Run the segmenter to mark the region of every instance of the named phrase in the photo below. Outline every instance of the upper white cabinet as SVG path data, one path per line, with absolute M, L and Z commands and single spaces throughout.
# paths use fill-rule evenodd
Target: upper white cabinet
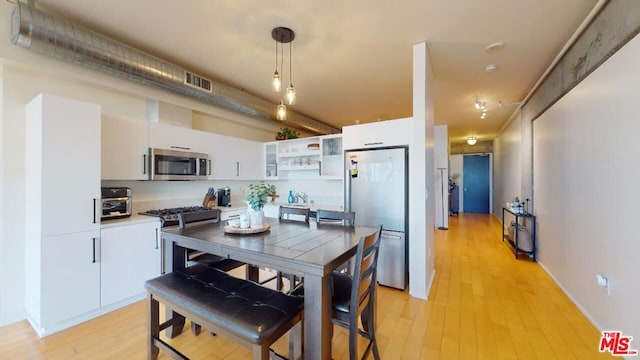
M 102 132 L 102 171 L 101 178 L 104 180 L 145 180 L 149 178 L 149 166 L 148 151 L 149 145 L 148 122 L 145 120 L 129 120 L 105 114 L 102 114 L 101 128 Z
M 101 252 L 100 284 L 101 288 L 100 299 L 101 306 L 106 306 L 144 294 L 144 282 L 161 274 L 162 254 L 162 247 L 160 235 L 160 221 L 132 224 L 123 224 L 119 226 L 110 226 L 102 229 L 100 246 Z
M 321 168 L 320 173 L 322 178 L 337 178 L 341 179 L 343 176 L 343 171 L 344 165 L 343 158 L 342 135 L 329 135 L 320 137 L 321 153 L 321 160 L 320 164 Z
M 213 178 L 219 180 L 253 180 L 262 179 L 262 165 L 263 143 L 259 142 L 215 134 L 209 134 L 213 148 L 211 156 L 212 160 L 212 168 Z
M 263 176 L 265 180 L 271 180 L 278 179 L 278 142 L 269 142 L 264 144 L 264 153 Z
M 27 218 L 35 226 L 41 227 L 41 235 L 45 236 L 84 231 L 98 230 L 100 219 L 100 173 L 101 169 L 100 120 L 100 106 L 71 99 L 41 93 L 27 105 L 26 144 L 26 195 Z
M 262 170 L 263 168 L 263 179 L 341 179 L 343 164 L 342 135 L 330 135 L 278 141 L 264 144 Z
M 159 123 L 153 123 L 149 125 L 149 147 L 154 148 L 189 151 L 192 152 L 203 152 L 202 149 L 197 149 L 202 141 L 198 136 L 198 132 L 192 129 L 177 126 L 167 125 Z
M 99 283 L 100 174 L 100 140 L 101 126 L 100 106 L 71 99 L 45 94 L 41 94 L 28 103 L 26 110 L 25 193 L 25 218 L 27 222 L 25 234 L 25 292 L 27 313 L 40 335 L 60 328 L 73 319 L 99 307 L 100 296 Z
M 404 146 L 409 144 L 410 136 L 410 122 L 411 118 L 405 118 L 401 119 L 391 120 L 364 124 L 348 126 L 343 127 L 343 148 L 346 150 L 366 148 L 397 146 Z

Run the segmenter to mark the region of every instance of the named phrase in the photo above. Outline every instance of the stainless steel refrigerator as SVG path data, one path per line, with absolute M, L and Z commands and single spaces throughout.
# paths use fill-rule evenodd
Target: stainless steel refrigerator
M 406 147 L 392 148 L 352 150 L 345 152 L 345 210 L 355 212 L 355 226 L 383 227 L 378 262 L 377 280 L 380 284 L 404 290 L 408 280 L 407 254 L 408 204 L 408 163 Z

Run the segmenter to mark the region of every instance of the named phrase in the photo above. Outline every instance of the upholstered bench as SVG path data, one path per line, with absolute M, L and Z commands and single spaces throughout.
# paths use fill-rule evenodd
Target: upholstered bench
M 170 326 L 183 324 L 181 315 L 196 322 L 208 330 L 229 338 L 252 349 L 255 359 L 268 359 L 271 345 L 291 328 L 289 351 L 289 359 L 301 358 L 301 342 L 303 307 L 304 301 L 302 297 L 289 296 L 280 292 L 263 287 L 251 281 L 235 278 L 220 270 L 197 264 L 182 271 L 171 272 L 144 283 L 148 294 L 149 312 L 148 359 L 156 359 L 161 348 L 174 358 L 187 358 L 160 338 L 160 332 Z M 173 311 L 174 316 L 160 325 L 159 319 L 159 301 Z

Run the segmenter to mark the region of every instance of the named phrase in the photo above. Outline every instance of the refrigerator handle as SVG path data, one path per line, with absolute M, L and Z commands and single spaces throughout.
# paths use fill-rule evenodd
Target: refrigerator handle
M 345 190 L 344 207 L 344 211 L 349 212 L 347 211 L 351 211 L 350 203 L 351 193 L 350 189 L 351 185 L 350 175 L 350 171 L 349 167 L 345 166 Z

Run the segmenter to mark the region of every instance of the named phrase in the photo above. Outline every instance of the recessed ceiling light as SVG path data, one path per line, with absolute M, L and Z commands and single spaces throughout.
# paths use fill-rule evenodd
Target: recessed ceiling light
M 492 72 L 496 70 L 497 68 L 495 64 L 487 64 L 485 68 L 485 72 Z
M 503 49 L 505 45 L 505 43 L 503 42 L 495 42 L 485 47 L 485 51 L 490 52 L 498 51 Z

